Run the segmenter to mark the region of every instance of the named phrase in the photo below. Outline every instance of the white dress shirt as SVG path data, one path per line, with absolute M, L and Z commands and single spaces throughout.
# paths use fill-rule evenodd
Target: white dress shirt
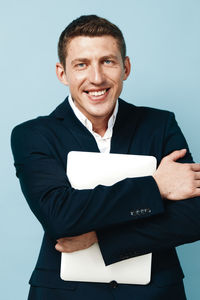
M 91 133 L 94 137 L 98 146 L 100 152 L 104 153 L 108 153 L 110 152 L 112 133 L 113 133 L 113 129 L 117 114 L 118 110 L 118 100 L 116 103 L 115 108 L 108 122 L 108 126 L 106 131 L 103 137 L 101 137 L 98 133 L 94 132 L 92 128 L 92 124 L 81 111 L 77 108 L 72 99 L 71 94 L 70 94 L 68 98 L 69 99 L 69 103 L 74 113 L 79 120 Z

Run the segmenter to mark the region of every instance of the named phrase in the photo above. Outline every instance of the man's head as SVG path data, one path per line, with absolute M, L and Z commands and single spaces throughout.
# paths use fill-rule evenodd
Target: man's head
M 73 22 L 65 29 L 61 35 L 58 45 L 60 62 L 56 64 L 56 71 L 58 79 L 64 84 L 69 86 L 70 92 L 75 104 L 82 113 L 93 123 L 98 122 L 106 124 L 114 109 L 117 100 L 122 90 L 124 80 L 126 80 L 130 72 L 130 63 L 129 59 L 126 55 L 126 48 L 122 33 L 116 26 L 104 19 L 94 16 L 83 16 Z
M 94 15 L 85 15 L 76 19 L 69 24 L 64 30 L 61 34 L 59 39 L 58 46 L 58 55 L 60 62 L 65 69 L 65 62 L 67 54 L 67 50 L 69 42 L 75 37 L 79 36 L 96 37 L 104 36 L 106 35 L 114 37 L 116 39 L 119 49 L 121 53 L 122 59 L 124 61 L 126 54 L 126 46 L 125 41 L 123 35 L 121 31 L 117 26 L 105 19 Z

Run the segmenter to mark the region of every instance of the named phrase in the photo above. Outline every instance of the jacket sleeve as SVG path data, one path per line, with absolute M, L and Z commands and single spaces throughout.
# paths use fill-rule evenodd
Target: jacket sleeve
M 97 232 L 100 247 L 106 266 L 121 260 L 169 248 L 178 246 L 182 244 L 196 241 L 200 239 L 200 197 L 199 197 L 178 201 L 173 201 L 165 200 L 165 209 L 162 215 L 153 216 L 152 218 L 140 220 L 106 228 Z M 186 148 L 187 150 L 187 154 L 180 162 L 185 163 L 189 163 L 193 162 L 191 155 L 184 137 L 176 122 L 173 114 L 171 114 L 165 136 L 165 142 L 163 146 L 163 157 L 175 150 Z
M 11 138 L 11 143 L 16 169 L 16 174 L 20 181 L 22 191 L 31 209 L 42 225 L 45 231 L 50 236 L 55 239 L 68 236 L 72 236 L 91 231 L 130 221 L 153 216 L 162 213 L 164 209 L 162 200 L 157 186 L 153 178 L 149 176 L 131 179 L 126 179 L 108 187 L 100 185 L 94 189 L 76 190 L 71 187 L 67 177 L 65 171 L 58 158 L 60 154 L 55 155 L 51 149 L 52 145 L 42 132 L 38 128 L 27 122 L 14 128 Z M 138 207 L 144 208 L 144 214 L 140 216 L 135 213 Z M 148 200 L 148 196 L 151 192 L 152 197 L 152 201 Z M 143 188 L 144 184 L 146 187 L 145 191 Z

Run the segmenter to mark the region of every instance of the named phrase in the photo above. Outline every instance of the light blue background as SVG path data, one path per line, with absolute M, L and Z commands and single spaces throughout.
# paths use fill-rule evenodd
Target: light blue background
M 28 291 L 28 280 L 34 267 L 40 246 L 42 235 L 42 228 L 30 211 L 21 193 L 18 181 L 15 175 L 9 141 L 11 129 L 17 124 L 34 117 L 50 113 L 65 97 L 68 91 L 58 81 L 55 74 L 55 64 L 57 60 L 57 41 L 60 33 L 70 21 L 80 15 L 94 13 L 109 19 L 121 28 L 127 42 L 128 53 L 132 62 L 132 73 L 125 86 L 122 96 L 127 100 L 138 105 L 146 105 L 175 111 L 178 122 L 188 141 L 195 160 L 200 162 L 199 117 L 200 105 L 199 101 L 200 55 L 199 29 L 200 25 L 200 0 L 136 0 L 110 1 L 106 0 L 92 1 L 88 0 L 58 1 L 44 0 L 26 1 L 21 0 L 15 1 L 8 0 L 0 2 L 0 19 L 2 24 L 0 28 L 1 44 L 0 56 L 1 108 L 0 126 L 1 134 L 1 190 L 0 215 L 1 245 L 0 249 L 1 267 L 0 271 L 1 299 L 9 300 L 18 299 L 26 299 Z M 188 300 L 200 300 L 200 242 L 179 247 L 178 251 L 186 277 L 185 283 Z

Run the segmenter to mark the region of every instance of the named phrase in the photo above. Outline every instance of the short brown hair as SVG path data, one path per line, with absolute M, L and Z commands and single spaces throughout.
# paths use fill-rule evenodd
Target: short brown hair
M 73 38 L 79 36 L 85 36 L 94 37 L 98 36 L 109 35 L 113 37 L 117 40 L 118 46 L 121 53 L 122 58 L 124 62 L 126 55 L 126 46 L 125 41 L 123 35 L 121 31 L 117 26 L 105 19 L 94 15 L 83 15 L 70 23 L 64 30 L 61 34 L 59 39 L 58 46 L 58 56 L 61 64 L 65 67 L 65 61 L 67 54 L 67 45 L 71 40 Z

